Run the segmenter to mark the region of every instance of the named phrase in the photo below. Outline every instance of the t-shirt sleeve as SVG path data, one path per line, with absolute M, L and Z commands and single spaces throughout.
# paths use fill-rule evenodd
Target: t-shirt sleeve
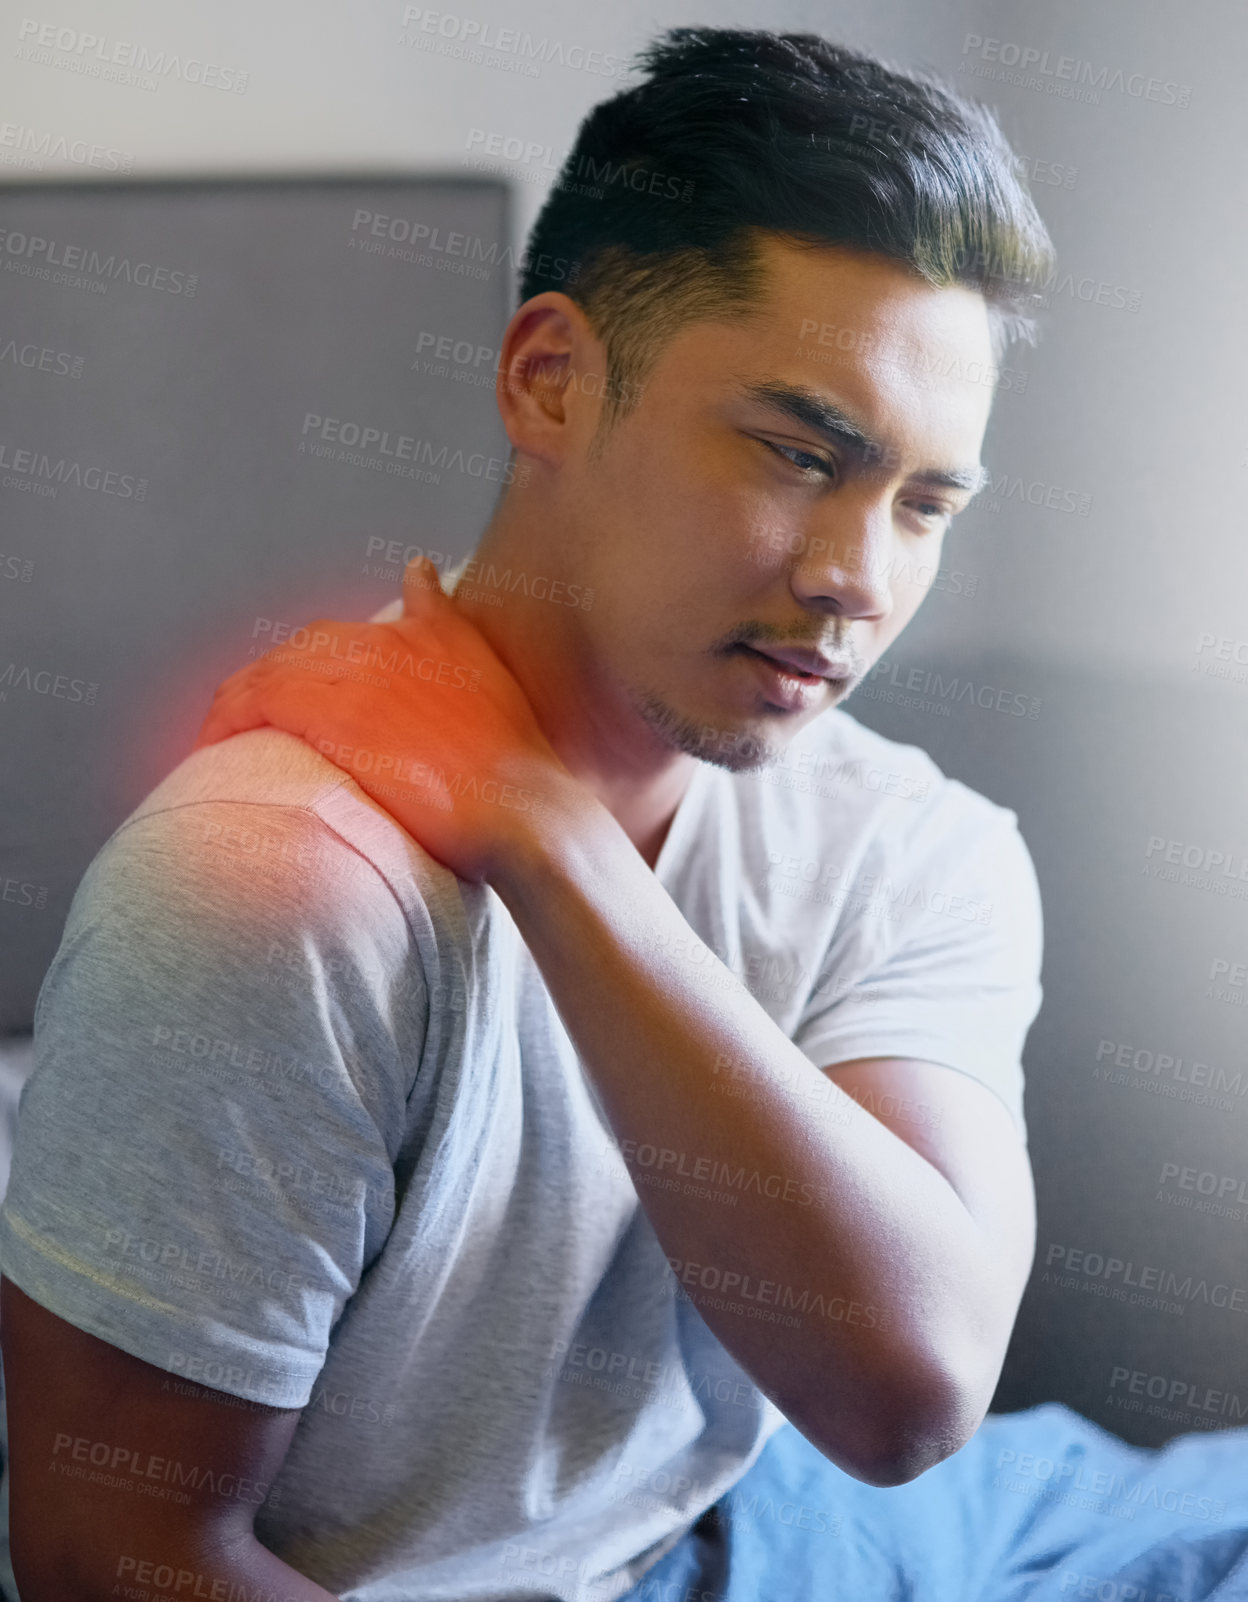
M 903 839 L 883 841 L 864 860 L 792 1039 L 820 1068 L 865 1057 L 904 1057 L 947 1066 L 981 1080 L 1004 1101 L 1026 1143 L 1022 1049 L 1041 1002 L 1042 912 L 1036 874 L 1013 811 L 989 802 L 955 781 L 947 781 L 944 795 Z
M 418 953 L 401 906 L 373 865 L 314 814 L 298 806 L 202 801 L 140 816 L 114 834 L 84 875 L 36 1005 L 33 1068 L 21 1098 L 10 1182 L 0 1213 L 0 1271 L 46 1308 L 76 1326 L 172 1374 L 274 1407 L 306 1405 L 336 1322 L 389 1233 L 395 1209 L 394 1166 L 428 1016 Z

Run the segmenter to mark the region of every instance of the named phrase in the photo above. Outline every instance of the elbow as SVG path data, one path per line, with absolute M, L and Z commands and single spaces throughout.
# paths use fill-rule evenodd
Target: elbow
M 825 1387 L 817 1401 L 807 1396 L 808 1406 L 786 1405 L 783 1397 L 774 1399 L 823 1455 L 848 1474 L 866 1484 L 886 1489 L 913 1481 L 966 1446 L 983 1422 L 1000 1373 L 1002 1355 L 959 1352 L 960 1361 L 954 1360 L 955 1343 L 949 1341 L 939 1357 L 928 1347 L 921 1356 L 912 1347 L 901 1356 L 894 1352 L 851 1386 L 841 1386 L 834 1392 Z
M 892 1487 L 911 1482 L 956 1453 L 969 1442 L 984 1419 L 986 1408 L 967 1388 L 943 1376 L 921 1386 L 899 1413 L 894 1393 L 887 1421 L 877 1432 L 875 1450 L 854 1474 L 863 1482 L 878 1487 Z
M 932 1404 L 925 1413 L 912 1415 L 893 1435 L 887 1452 L 881 1460 L 883 1471 L 893 1477 L 876 1483 L 899 1485 L 916 1479 L 963 1448 L 973 1437 L 986 1416 L 987 1404 L 965 1388 L 949 1384 L 941 1389 L 938 1402 Z
M 911 1482 L 961 1449 L 974 1434 L 974 1430 L 964 1431 L 958 1429 L 928 1428 L 909 1430 L 892 1441 L 887 1451 L 879 1455 L 871 1465 L 869 1472 L 858 1476 L 866 1483 L 880 1487 L 892 1487 Z

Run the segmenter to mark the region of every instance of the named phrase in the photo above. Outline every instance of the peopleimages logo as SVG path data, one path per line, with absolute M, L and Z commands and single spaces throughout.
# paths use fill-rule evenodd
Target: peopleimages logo
M 1025 391 L 1028 375 L 1025 371 L 924 349 L 903 360 L 894 353 L 887 339 L 873 331 L 807 317 L 801 320 L 796 355 L 833 365 L 841 364 L 833 352 L 868 355 L 930 389 L 935 380 L 967 382 L 1018 393 Z M 805 347 L 801 342 L 814 335 L 814 345 Z M 881 452 L 884 457 L 893 453 Z
M 928 778 L 919 778 L 912 772 L 900 772 L 883 769 L 878 765 L 802 747 L 794 742 L 765 767 L 744 772 L 738 777 L 756 782 L 771 783 L 809 793 L 813 792 L 828 798 L 835 798 L 843 785 L 851 785 L 859 789 L 904 800 L 925 801 L 929 795 L 930 785 Z
M 520 275 L 531 269 L 562 282 L 573 283 L 579 276 L 580 260 L 551 256 L 543 252 L 532 256 L 526 244 L 518 258 L 511 246 L 454 230 L 444 231 L 441 225 L 359 209 L 355 210 L 348 247 L 364 252 L 429 264 L 434 262 L 486 279 L 495 265 Z M 361 229 L 368 237 L 358 239 Z
M 35 907 L 38 911 L 46 907 L 48 899 L 48 887 L 31 882 L 9 877 L 0 877 L 0 902 Z
M 146 498 L 149 480 L 96 465 L 85 465 L 61 457 L 54 460 L 48 454 L 21 447 L 13 447 L 0 440 L 0 485 L 25 491 L 48 498 L 55 498 L 60 487 L 77 487 L 140 502 Z
M 1248 1094 L 1248 1076 L 1239 1068 L 1232 1076 L 1222 1067 L 1197 1060 L 1102 1038 L 1098 1044 L 1093 1077 L 1110 1083 L 1143 1085 L 1158 1094 L 1200 1105 L 1214 1105 L 1225 1112 L 1234 1105 L 1227 1097 Z M 1190 1087 L 1207 1087 L 1211 1094 L 1196 1090 Z
M 747 1273 L 669 1256 L 668 1261 L 681 1286 L 733 1297 L 739 1303 L 778 1308 L 868 1327 L 882 1327 L 880 1310 L 872 1304 L 849 1301 L 842 1295 L 825 1296 L 822 1290 L 799 1288 L 770 1279 L 757 1280 Z M 701 1305 L 706 1298 L 697 1298 Z
M 36 564 L 33 559 L 12 555 L 0 554 L 0 579 L 7 579 L 25 583 L 32 582 Z
M 343 420 L 307 412 L 301 429 L 297 447 L 301 453 L 361 466 L 373 467 L 411 478 L 418 469 L 403 464 L 422 462 L 431 470 L 422 474 L 428 481 L 439 482 L 441 469 L 508 483 L 518 477 L 514 463 L 476 451 L 468 453 L 444 443 L 435 447 L 432 442 L 352 420 Z
M 794 1201 L 803 1206 L 813 1205 L 816 1198 L 813 1185 L 779 1174 L 764 1175 L 757 1169 L 748 1170 L 744 1164 L 738 1167 L 709 1155 L 693 1154 L 632 1139 L 621 1141 L 620 1150 L 625 1159 L 641 1170 L 653 1170 L 661 1177 L 671 1168 L 672 1176 L 731 1188 L 744 1192 L 753 1190 L 762 1197 Z M 644 1181 L 646 1176 L 634 1173 L 634 1182 Z
M 1061 55 L 1038 47 L 967 32 L 964 39 L 960 71 L 1098 105 L 1103 93 L 1112 91 L 1135 98 L 1186 109 L 1190 106 L 1191 86 L 1137 72 L 1130 73 L 1076 57 Z
M 1174 1298 L 1180 1312 L 1184 1303 L 1200 1302 L 1241 1314 L 1248 1311 L 1248 1288 L 1217 1282 L 1212 1285 L 1204 1278 L 1196 1280 L 1189 1271 L 1181 1280 L 1175 1271 L 1158 1266 L 1136 1265 L 1131 1261 L 1058 1243 L 1049 1243 L 1041 1282 L 1062 1285 L 1084 1281 L 1096 1282 L 1102 1294 L 1109 1294 L 1114 1300 L 1127 1300 L 1123 1287 L 1134 1287 L 1136 1291 L 1129 1299 L 1134 1304 L 1152 1305 L 1162 1298 Z M 1141 1297 L 1140 1292 L 1158 1291 L 1159 1298 Z
M 42 346 L 30 340 L 20 344 L 16 338 L 7 338 L 0 332 L 0 361 L 55 376 L 82 377 L 85 359 L 82 355 L 59 351 L 50 346 Z
M 0 672 L 0 701 L 7 700 L 9 689 L 23 689 L 34 694 L 49 695 L 58 699 L 90 705 L 94 705 L 99 685 L 94 681 L 85 681 L 62 674 L 55 674 L 45 669 L 33 669 L 27 664 L 19 665 L 11 660 Z
M 1031 158 L 1016 152 L 1011 163 L 1016 174 L 1031 183 L 1071 189 L 1076 185 L 1079 169 L 1068 164 L 1045 159 Z
M 857 687 L 857 693 L 868 698 L 892 699 L 879 684 L 880 675 L 887 675 L 886 684 L 904 692 L 912 692 L 921 697 L 931 697 L 935 704 L 968 702 L 983 709 L 997 711 L 1013 717 L 1038 718 L 1041 700 L 1020 692 L 998 688 L 955 675 L 948 678 L 938 672 L 919 666 L 903 668 L 902 664 L 882 658 L 871 669 L 869 681 Z
M 1113 1367 L 1109 1384 L 1111 1393 L 1124 1384 L 1131 1396 L 1144 1397 L 1176 1407 L 1181 1403 L 1185 1410 L 1201 1411 L 1220 1417 L 1230 1417 L 1236 1424 L 1248 1418 L 1248 1407 L 1236 1393 L 1216 1389 L 1187 1378 L 1177 1379 L 1163 1375 L 1151 1375 L 1143 1370 L 1131 1370 L 1121 1365 Z
M 245 93 L 249 73 L 160 50 L 153 52 L 144 44 L 109 39 L 89 32 L 25 17 L 19 26 L 17 58 L 152 90 L 170 76 L 187 83 L 226 92 Z
M 0 229 L 0 246 L 6 270 L 18 270 L 42 279 L 65 283 L 71 287 L 98 287 L 97 292 L 107 292 L 110 282 L 122 281 L 188 298 L 194 297 L 199 276 L 110 252 L 105 256 L 96 248 L 79 245 L 67 245 L 19 230 Z M 65 269 L 53 275 L 46 270 L 50 267 Z
M 1149 877 L 1240 899 L 1248 899 L 1248 855 L 1236 855 L 1233 851 L 1154 836 L 1149 836 L 1143 871 Z
M 1015 500 L 1062 513 L 1089 516 L 1092 504 L 1092 494 L 1057 485 L 1051 485 L 1041 481 L 1028 481 L 1019 476 L 1004 472 L 991 479 L 984 486 L 985 499 L 977 504 L 983 510 L 996 512 L 1004 501 Z
M 589 153 L 573 157 L 570 150 L 555 160 L 554 147 L 535 141 L 478 128 L 469 130 L 466 149 L 483 148 L 486 154 L 526 168 L 540 156 L 546 173 L 559 176 L 562 191 L 601 199 L 610 184 L 620 184 L 638 193 L 690 203 L 694 190 L 693 179 L 648 167 L 632 159 L 623 159 L 613 168 L 610 159 L 605 157 L 600 162 Z M 469 164 L 475 167 L 505 173 L 513 173 L 514 167 L 478 161 Z M 541 174 L 521 171 L 519 176 L 526 179 L 541 178 Z M 572 179 L 587 179 L 585 184 L 575 184 Z
M 505 372 L 502 366 L 503 351 L 468 339 L 422 330 L 418 337 L 415 357 L 408 368 L 427 377 L 447 377 L 453 381 L 496 387 L 501 377 L 505 386 L 521 392 L 528 359 L 522 354 L 514 356 Z M 565 395 L 580 392 L 596 396 L 610 396 L 623 404 L 638 400 L 646 385 L 613 375 L 578 370 L 574 366 L 566 371 Z M 488 371 L 479 370 L 489 363 Z
M 781 892 L 816 901 L 852 896 L 864 908 L 874 901 L 892 911 L 920 907 L 923 911 L 987 925 L 992 921 L 993 904 L 915 883 L 908 883 L 875 873 L 864 873 L 854 863 L 848 876 L 845 865 L 820 861 L 769 850 L 767 879 Z M 782 884 L 785 878 L 799 881 L 812 888 L 809 895 L 802 894 L 796 886 Z
M 0 149 L 16 149 L 31 156 L 33 165 L 42 169 L 44 158 L 123 173 L 132 171 L 135 160 L 134 153 L 78 139 L 68 139 L 66 135 L 37 130 L 22 123 L 0 122 Z
M 1099 1507 L 1096 1502 L 1077 1504 L 1124 1519 L 1133 1519 L 1137 1508 L 1145 1506 L 1177 1513 L 1189 1518 L 1218 1523 L 1225 1516 L 1226 1502 L 1179 1487 L 1162 1485 L 1142 1478 L 1134 1483 L 1124 1475 L 1107 1469 L 1094 1470 L 1080 1461 L 1060 1460 L 1003 1447 L 997 1455 L 995 1468 L 1009 1470 L 1008 1474 L 994 1474 L 993 1487 L 1035 1495 L 1040 1486 L 1050 1486 L 1067 1501 L 1071 1492 L 1089 1493 L 1105 1502 Z M 1146 1602 L 1147 1595 L 1134 1587 L 1120 1591 L 1115 1584 L 1111 1590 L 1097 1593 L 1109 1602 L 1133 1602 Z
M 1193 1166 L 1185 1166 L 1167 1160 L 1162 1165 L 1158 1190 L 1155 1199 L 1166 1204 L 1240 1222 L 1248 1212 L 1248 1178 L 1243 1174 L 1220 1174 L 1210 1170 L 1198 1170 Z M 1171 1187 L 1176 1185 L 1181 1192 L 1198 1194 L 1201 1200 L 1193 1200 L 1191 1194 L 1175 1195 Z
M 545 35 L 536 41 L 531 33 L 511 27 L 495 28 L 491 23 L 429 8 L 405 5 L 402 16 L 401 43 L 427 50 L 439 50 L 437 40 L 443 41 L 440 53 L 447 54 L 453 42 L 455 55 L 481 64 L 500 65 L 509 57 L 516 58 L 506 64 L 528 76 L 540 76 L 540 64 L 555 64 L 605 77 L 616 77 L 621 70 L 619 59 L 613 54 L 575 44 L 568 46 Z
M 1240 1007 L 1248 1006 L 1248 961 L 1233 962 L 1227 958 L 1217 957 L 1211 963 L 1208 982 L 1202 995 L 1207 999 L 1215 999 Z
M 1230 636 L 1217 636 L 1207 631 L 1200 634 L 1194 658 L 1191 665 L 1193 671 L 1239 683 L 1248 683 L 1248 639 L 1237 640 Z
M 1204 873 L 1218 872 L 1222 875 L 1241 881 L 1248 881 L 1248 854 L 1237 855 L 1233 852 L 1175 840 L 1168 840 L 1160 836 L 1149 836 L 1146 857 L 1150 858 L 1159 852 L 1163 853 L 1163 861 L 1168 864 L 1175 864 Z

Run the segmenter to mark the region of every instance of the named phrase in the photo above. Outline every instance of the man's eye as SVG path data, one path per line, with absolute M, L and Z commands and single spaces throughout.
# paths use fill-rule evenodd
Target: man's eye
M 818 471 L 829 477 L 835 476 L 836 465 L 816 455 L 798 448 L 780 445 L 764 439 L 763 444 L 789 461 L 802 472 Z
M 911 503 L 917 512 L 927 521 L 951 521 L 955 513 L 941 503 L 924 502 Z

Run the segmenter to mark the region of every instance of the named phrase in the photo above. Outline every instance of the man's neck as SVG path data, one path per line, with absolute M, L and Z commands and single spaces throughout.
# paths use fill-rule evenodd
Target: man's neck
M 482 634 L 525 691 L 540 726 L 565 767 L 591 790 L 616 818 L 651 869 L 655 864 L 676 810 L 696 770 L 696 760 L 663 745 L 627 701 L 620 687 L 607 683 L 575 627 L 575 609 L 514 591 L 505 595 L 503 606 L 488 604 L 494 592 L 482 582 L 491 564 L 497 573 L 524 574 L 526 588 L 541 575 L 549 581 L 559 577 L 556 563 L 547 574 L 539 553 L 497 526 L 495 521 L 486 532 L 458 582 L 453 602 Z

